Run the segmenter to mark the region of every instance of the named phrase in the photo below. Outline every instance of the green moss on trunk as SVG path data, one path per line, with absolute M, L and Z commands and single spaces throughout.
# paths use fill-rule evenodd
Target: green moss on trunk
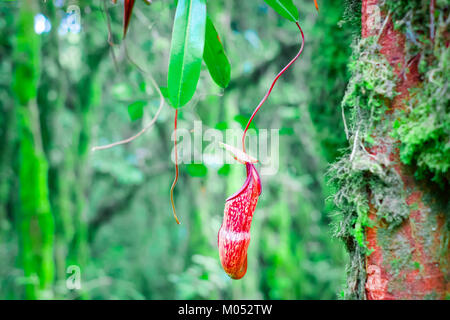
M 43 150 L 39 122 L 39 114 L 36 102 L 37 85 L 39 77 L 39 64 L 40 44 L 38 36 L 34 33 L 34 16 L 36 8 L 34 1 L 26 1 L 20 5 L 17 27 L 17 41 L 15 45 L 14 58 L 13 91 L 15 96 L 19 119 L 20 161 L 19 169 L 20 189 L 20 207 L 18 211 L 19 231 L 21 242 L 21 256 L 26 279 L 25 289 L 26 297 L 30 299 L 52 298 L 52 285 L 54 276 L 53 245 L 54 224 L 49 201 L 47 180 L 48 166 Z
M 363 5 L 363 14 L 377 16 L 373 6 L 381 10 L 379 25 L 363 26 L 364 37 L 354 47 L 354 53 L 349 67 L 352 74 L 341 108 L 347 125 L 348 149 L 341 159 L 331 167 L 328 175 L 337 188 L 334 200 L 338 213 L 335 220 L 335 235 L 344 241 L 350 254 L 347 286 L 342 297 L 349 299 L 380 299 L 404 297 L 441 298 L 448 261 L 448 246 L 448 200 L 440 199 L 439 188 L 445 190 L 448 186 L 450 113 L 448 99 L 448 51 L 446 47 L 444 34 L 448 28 L 448 4 L 438 1 L 430 8 L 430 1 L 366 1 Z M 431 282 L 436 288 L 434 293 L 426 289 Z M 417 68 L 411 74 L 410 68 Z M 362 24 L 374 22 L 366 20 Z

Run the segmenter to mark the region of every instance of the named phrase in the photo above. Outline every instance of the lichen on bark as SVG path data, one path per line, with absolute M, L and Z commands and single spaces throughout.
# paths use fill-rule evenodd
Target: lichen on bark
M 354 52 L 349 67 L 352 74 L 346 93 L 341 105 L 349 147 L 339 161 L 332 165 L 328 173 L 329 179 L 337 188 L 334 200 L 337 210 L 335 218 L 335 235 L 346 243 L 350 258 L 347 270 L 347 284 L 341 296 L 346 299 L 391 299 L 444 298 L 448 276 L 448 200 L 435 190 L 448 187 L 449 144 L 448 69 L 448 45 L 444 40 L 448 22 L 448 5 L 441 1 L 410 1 L 364 0 L 361 7 L 362 38 L 354 46 Z
M 395 27 L 406 34 L 406 58 L 410 61 L 416 60 L 421 74 L 421 86 L 410 90 L 411 98 L 407 101 L 405 110 L 398 111 L 398 118 L 394 124 L 394 136 L 401 141 L 400 150 L 400 158 L 402 162 L 415 168 L 415 176 L 419 179 L 428 179 L 437 184 L 443 189 L 448 188 L 450 175 L 450 144 L 448 140 L 450 135 L 450 107 L 448 85 L 448 80 L 450 76 L 449 63 L 450 55 L 448 45 L 448 26 L 449 22 L 448 13 L 449 6 L 447 1 L 402 1 L 383 1 L 382 6 L 385 10 L 390 10 L 395 18 Z
M 366 274 L 364 259 L 365 255 L 371 253 L 366 244 L 364 232 L 366 227 L 372 226 L 369 216 L 370 203 L 377 209 L 377 215 L 387 221 L 391 228 L 398 226 L 409 213 L 402 186 L 402 181 L 387 157 L 383 154 L 372 153 L 367 152 L 367 146 L 379 145 L 379 138 L 388 127 L 373 125 L 377 123 L 382 123 L 385 119 L 384 115 L 390 102 L 397 94 L 395 90 L 396 80 L 392 69 L 388 62 L 379 52 L 378 36 L 372 36 L 358 41 L 354 46 L 354 50 L 349 67 L 352 74 L 341 106 L 344 114 L 344 122 L 348 118 L 347 136 L 350 144 L 348 151 L 338 162 L 332 165 L 328 173 L 330 181 L 338 188 L 334 198 L 334 202 L 338 210 L 338 217 L 335 221 L 335 236 L 344 240 L 350 253 L 351 260 L 347 269 L 348 281 L 343 297 L 347 299 L 352 298 L 363 298 Z

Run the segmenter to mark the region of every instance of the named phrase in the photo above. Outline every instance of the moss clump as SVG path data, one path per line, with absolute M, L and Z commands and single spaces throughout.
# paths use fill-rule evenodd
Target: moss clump
M 344 97 L 341 105 L 343 112 L 350 111 L 349 118 L 351 126 L 348 130 L 347 137 L 351 135 L 356 139 L 355 143 L 362 141 L 372 142 L 371 133 L 371 129 L 375 123 L 382 119 L 387 109 L 389 101 L 397 95 L 395 91 L 396 82 L 396 78 L 391 67 L 386 59 L 379 53 L 380 47 L 378 43 L 378 37 L 374 36 L 362 39 L 353 47 L 353 54 L 349 66 L 352 76 L 350 80 Z
M 424 48 L 430 44 L 430 0 L 382 0 L 380 2 L 380 6 L 383 11 L 391 15 L 394 24 L 394 28 L 401 31 L 405 35 L 407 40 L 406 45 L 406 50 L 409 56 L 413 56 L 420 52 L 425 52 Z
M 345 0 L 345 4 L 344 5 L 345 9 L 344 11 L 343 20 L 339 23 L 341 26 L 346 23 L 348 23 L 354 31 L 355 35 L 358 39 L 361 33 L 361 13 L 362 1 L 360 0 Z
M 349 154 L 342 158 L 330 168 L 328 174 L 331 182 L 338 188 L 333 200 L 338 210 L 334 225 L 335 229 L 334 235 L 343 240 L 350 254 L 350 262 L 347 268 L 347 286 L 344 292 L 344 299 L 359 299 L 364 298 L 365 270 L 364 257 L 370 253 L 365 240 L 365 227 L 372 227 L 372 222 L 369 218 L 369 201 L 379 219 L 385 221 L 389 231 L 400 225 L 403 220 L 409 216 L 409 208 L 405 200 L 405 195 L 402 181 L 384 154 L 373 156 L 359 149 L 350 160 Z
M 417 168 L 415 175 L 418 179 L 430 179 L 444 188 L 449 184 L 450 150 L 450 143 L 448 139 L 450 132 L 450 114 L 448 86 L 449 70 L 448 66 L 449 50 L 446 45 L 448 30 L 448 17 L 449 5 L 447 0 L 436 0 L 433 8 L 429 0 L 404 0 L 392 1 L 384 0 L 380 2 L 382 10 L 391 15 L 395 28 L 403 33 L 406 38 L 406 61 L 418 60 L 422 81 L 420 88 L 410 89 L 411 97 L 407 103 L 408 107 L 394 124 L 394 137 L 401 141 L 400 150 L 401 161 L 406 164 Z
M 387 222 L 395 226 L 407 215 L 408 209 L 404 203 L 398 203 L 399 188 L 390 191 L 392 185 L 399 186 L 402 182 L 398 175 L 391 167 L 389 160 L 384 158 L 383 154 L 373 155 L 367 152 L 364 144 L 371 144 L 375 142 L 372 132 L 376 126 L 385 115 L 389 102 L 397 95 L 395 91 L 396 79 L 392 69 L 386 59 L 379 52 L 380 47 L 377 42 L 378 37 L 369 37 L 359 41 L 355 46 L 349 68 L 353 75 L 349 82 L 342 104 L 343 111 L 349 110 L 350 127 L 348 129 L 347 135 L 352 146 L 351 153 L 345 156 L 332 166 L 329 174 L 331 182 L 339 188 L 335 196 L 335 203 L 344 216 L 341 233 L 336 234 L 340 237 L 345 237 L 344 232 L 355 238 L 360 246 L 365 247 L 364 238 L 364 227 L 369 226 L 367 215 L 369 210 L 369 198 L 377 210 L 377 214 L 381 215 Z
M 400 177 L 384 154 L 371 155 L 362 151 L 357 151 L 351 161 L 347 155 L 332 166 L 328 174 L 330 178 L 330 182 L 337 186 L 338 190 L 334 197 L 334 202 L 341 216 L 336 227 L 335 235 L 347 242 L 349 238 L 355 238 L 359 246 L 367 249 L 364 237 L 364 228 L 372 226 L 371 221 L 368 217 L 369 211 L 369 201 L 375 210 L 378 217 L 384 220 L 388 225 L 388 229 L 396 228 L 404 219 L 408 217 L 410 209 L 405 200 L 405 193 L 403 189 L 403 183 Z
M 380 6 L 383 11 L 391 15 L 396 30 L 400 30 L 406 37 L 407 41 L 406 45 L 407 52 L 411 55 L 421 52 L 422 58 L 428 54 L 433 45 L 433 39 L 436 35 L 437 31 L 444 21 L 448 13 L 449 5 L 448 0 L 436 0 L 433 9 L 431 0 L 380 0 Z
M 372 227 L 372 222 L 369 218 L 369 207 L 373 207 L 379 219 L 385 221 L 389 229 L 398 226 L 403 220 L 409 216 L 409 209 L 406 203 L 402 180 L 394 169 L 391 162 L 384 153 L 369 154 L 365 147 L 369 145 L 384 145 L 379 137 L 386 136 L 385 131 L 389 131 L 390 125 L 381 125 L 390 102 L 397 94 L 395 90 L 396 84 L 396 78 L 392 69 L 388 62 L 379 51 L 378 36 L 361 39 L 354 47 L 354 51 L 349 66 L 352 75 L 341 105 L 343 112 L 348 114 L 349 126 L 346 133 L 351 146 L 349 151 L 336 163 L 332 165 L 328 173 L 329 181 L 338 188 L 333 200 L 338 211 L 335 221 L 335 236 L 341 239 L 345 242 L 350 255 L 350 262 L 347 268 L 347 285 L 343 295 L 345 299 L 365 299 L 365 256 L 371 252 L 367 247 L 365 236 L 365 227 Z M 389 118 L 385 123 L 390 124 Z
M 335 235 L 345 242 L 350 255 L 347 276 L 347 286 L 341 295 L 346 299 L 365 299 L 365 258 L 370 252 L 366 246 L 365 229 L 371 227 L 372 221 L 369 217 L 369 209 L 373 207 L 379 221 L 385 224 L 378 234 L 378 241 L 382 247 L 387 247 L 395 230 L 409 215 L 411 208 L 407 204 L 403 182 L 394 168 L 391 160 L 387 158 L 394 150 L 378 152 L 377 148 L 392 148 L 399 145 L 401 162 L 416 168 L 416 176 L 420 178 L 429 177 L 442 185 L 448 184 L 450 132 L 448 80 L 449 76 L 448 67 L 449 54 L 445 44 L 448 27 L 448 1 L 439 0 L 435 2 L 434 14 L 430 14 L 430 1 L 420 0 L 383 0 L 379 3 L 383 12 L 393 20 L 395 28 L 406 36 L 405 74 L 412 62 L 419 61 L 419 70 L 422 76 L 421 88 L 410 89 L 411 96 L 405 103 L 408 110 L 386 113 L 393 98 L 397 96 L 396 85 L 403 75 L 397 77 L 388 62 L 380 52 L 377 36 L 362 39 L 355 45 L 349 66 L 352 76 L 341 104 L 347 136 L 350 146 L 348 151 L 328 172 L 329 180 L 338 188 L 333 200 L 338 210 L 335 220 Z M 390 267 L 397 275 L 405 266 L 418 268 L 412 261 L 411 249 L 407 242 L 399 240 L 395 245 L 403 250 L 402 256 L 393 259 Z M 372 145 L 374 155 L 365 150 Z M 361 1 L 348 1 L 354 7 Z
M 443 40 L 440 46 L 438 36 L 433 62 L 428 66 L 421 66 L 427 69 L 423 76 L 424 80 L 421 87 L 410 90 L 411 98 L 407 103 L 407 108 L 394 123 L 394 136 L 401 141 L 400 150 L 401 161 L 406 164 L 417 168 L 415 175 L 418 179 L 430 178 L 444 188 L 448 186 L 450 171 L 450 108 L 448 82 L 450 75 L 448 62 L 450 58 L 449 49 L 445 47 Z

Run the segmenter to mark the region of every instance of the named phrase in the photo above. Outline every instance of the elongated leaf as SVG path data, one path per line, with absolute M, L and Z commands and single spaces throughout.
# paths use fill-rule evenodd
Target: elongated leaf
M 203 58 L 208 68 L 210 74 L 212 78 L 216 84 L 223 88 L 227 87 L 230 80 L 231 69 L 230 64 L 226 55 L 218 34 L 214 26 L 212 21 L 208 15 L 207 17 L 206 23 L 205 42 L 205 46 L 203 56 Z
M 161 94 L 162 94 L 164 98 L 168 99 L 169 98 L 168 89 L 167 87 L 160 87 Z
M 300 18 L 299 17 L 298 11 L 294 4 L 292 0 L 265 0 L 266 3 L 270 6 L 279 14 L 283 17 L 291 21 L 296 21 Z
M 135 2 L 135 0 L 125 0 L 124 3 L 124 8 L 123 27 L 123 38 L 125 38 L 127 33 L 128 27 L 131 17 L 133 9 Z
M 167 87 L 160 87 L 161 94 L 162 94 L 164 98 L 166 103 L 171 106 L 172 106 L 171 102 L 169 98 L 169 94 L 168 89 Z
M 230 172 L 231 168 L 230 164 L 225 164 L 217 171 L 219 175 L 226 176 L 228 176 Z
M 172 35 L 168 76 L 168 87 L 169 99 L 174 108 L 179 108 L 186 104 L 193 96 L 199 79 L 203 52 L 204 50 L 205 29 L 206 21 L 206 4 L 205 0 L 179 0 L 177 7 Z

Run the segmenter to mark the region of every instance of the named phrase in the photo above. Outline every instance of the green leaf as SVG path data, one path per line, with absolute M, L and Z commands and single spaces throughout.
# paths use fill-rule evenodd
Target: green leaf
M 366 141 L 369 145 L 373 145 L 375 142 L 375 141 L 371 135 L 367 134 L 365 138 L 365 143 Z
M 204 49 L 203 58 L 208 68 L 210 74 L 215 83 L 221 87 L 225 88 L 229 85 L 231 71 L 231 67 L 225 52 L 219 36 L 214 26 L 212 21 L 208 15 L 207 17 L 206 24 L 205 41 L 205 45 Z
M 203 177 L 207 175 L 207 172 L 208 170 L 206 166 L 202 164 L 187 164 L 186 166 L 188 174 L 194 177 Z
M 199 79 L 205 39 L 206 11 L 206 0 L 179 0 L 176 11 L 172 35 L 168 75 L 168 87 L 169 99 L 174 108 L 179 108 L 186 104 L 193 96 Z
M 146 101 L 139 100 L 141 101 L 136 101 L 129 105 L 128 108 L 128 113 L 129 115 L 131 120 L 134 121 L 138 119 L 142 118 L 143 114 L 143 110 L 146 104 Z
M 279 14 L 283 17 L 291 21 L 296 22 L 299 18 L 298 10 L 297 9 L 294 4 L 292 0 L 265 0 L 266 3 L 270 6 Z
M 219 122 L 215 125 L 215 129 L 220 130 L 225 130 L 229 128 L 228 124 L 226 123 L 228 122 L 222 121 L 220 122 Z
M 290 127 L 284 127 L 280 129 L 279 134 L 282 135 L 294 135 L 294 129 Z
M 234 118 L 234 120 L 240 124 L 243 130 L 246 126 L 250 118 L 251 117 L 246 117 L 242 115 L 236 115 Z M 253 121 L 248 128 L 251 129 L 257 130 L 257 128 Z
M 161 94 L 162 94 L 165 100 L 168 104 L 172 106 L 171 102 L 169 98 L 169 94 L 168 89 L 167 87 L 160 87 Z
M 146 81 L 142 81 L 140 82 L 139 83 L 139 87 L 140 91 L 145 93 L 146 91 L 147 86 L 145 82 Z
M 172 103 L 169 98 L 169 94 L 168 87 L 160 87 L 161 94 L 162 94 L 164 98 L 166 103 L 171 106 L 172 106 Z
M 161 94 L 162 94 L 164 98 L 168 99 L 169 98 L 168 89 L 167 87 L 160 87 Z
M 224 176 L 228 176 L 230 172 L 231 168 L 230 164 L 225 164 L 218 170 L 218 174 Z

